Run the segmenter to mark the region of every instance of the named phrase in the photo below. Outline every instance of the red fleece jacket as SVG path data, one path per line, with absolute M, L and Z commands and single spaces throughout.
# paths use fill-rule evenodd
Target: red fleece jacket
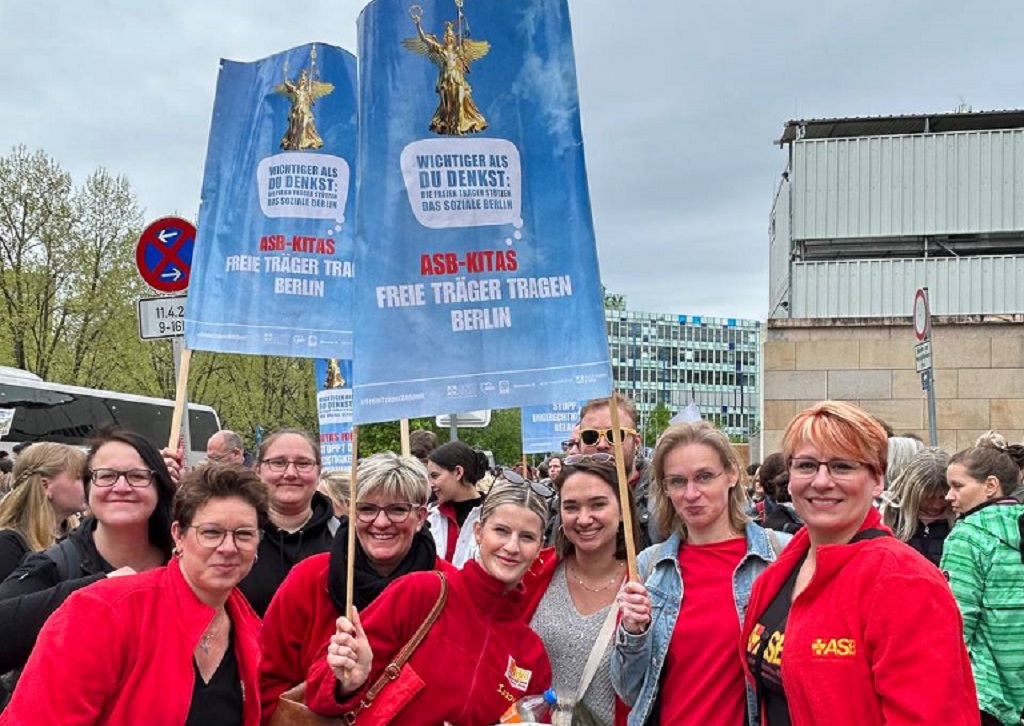
M 295 565 L 275 595 L 264 619 L 261 634 L 263 657 L 260 675 L 261 722 L 267 724 L 277 707 L 279 698 L 283 692 L 305 680 L 310 666 L 334 633 L 336 620 L 340 616 L 328 591 L 329 552 L 307 558 Z M 438 557 L 435 567 L 446 572 L 456 570 Z
M 979 724 L 979 713 L 971 667 L 963 638 L 962 621 L 951 591 L 938 569 L 910 547 L 890 536 L 841 545 L 824 545 L 817 548 L 815 573 L 806 589 L 793 601 L 787 622 L 781 664 L 783 682 L 793 726 L 903 726 L 933 724 L 952 726 Z M 797 533 L 775 562 L 754 582 L 739 649 L 746 668 L 748 644 L 757 621 L 810 546 L 807 527 Z M 886 531 L 875 509 L 871 509 L 860 529 L 878 528 Z
M 216 612 L 201 602 L 185 581 L 174 558 L 167 566 L 128 577 L 108 578 L 73 593 L 47 621 L 19 681 L 13 699 L 0 718 L 0 723 L 21 726 L 44 726 L 80 724 L 179 726 L 187 721 L 194 685 L 194 652 Z M 232 590 L 226 605 L 233 627 L 233 640 L 243 692 L 243 725 L 254 726 L 259 723 L 258 679 L 260 652 L 258 638 L 260 621 L 238 589 Z
M 464 726 L 485 726 L 495 723 L 512 702 L 525 696 L 542 693 L 551 683 L 550 665 L 542 643 L 523 621 L 523 587 L 504 592 L 504 584 L 487 574 L 475 561 L 468 561 L 462 570 L 447 574 L 449 582 L 448 601 L 442 613 L 409 662 L 423 682 L 391 720 L 392 726 L 417 726 L 447 721 Z M 440 582 L 435 573 L 412 573 L 395 581 L 363 614 L 362 622 L 374 654 L 372 671 L 364 687 L 339 704 L 335 697 L 336 678 L 326 663 L 327 642 L 309 670 L 306 700 L 311 709 L 323 715 L 338 716 L 351 710 L 423 622 L 439 596 Z M 377 700 L 387 700 L 389 685 Z

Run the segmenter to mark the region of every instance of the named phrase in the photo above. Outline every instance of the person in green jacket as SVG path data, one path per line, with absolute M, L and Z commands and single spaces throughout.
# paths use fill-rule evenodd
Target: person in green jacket
M 1007 446 L 999 434 L 990 434 L 980 438 L 975 446 L 959 452 L 951 458 L 946 474 L 950 488 L 946 498 L 959 518 L 945 542 L 940 567 L 946 574 L 963 616 L 965 640 L 974 672 L 983 726 L 1018 726 L 1024 706 L 1024 559 L 1021 552 L 1021 530 L 1024 526 L 1024 506 L 1010 495 L 1020 484 L 1024 455 L 1024 446 Z

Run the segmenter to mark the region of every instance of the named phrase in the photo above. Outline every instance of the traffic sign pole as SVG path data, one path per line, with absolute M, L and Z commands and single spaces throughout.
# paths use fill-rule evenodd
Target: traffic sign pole
M 915 359 L 917 372 L 921 375 L 922 387 L 926 392 L 928 404 L 929 434 L 930 446 L 934 447 L 938 446 L 937 435 L 935 389 L 935 378 L 933 366 L 931 332 L 931 318 L 927 287 L 917 288 L 915 293 L 913 305 L 913 321 L 916 338 L 918 342 L 915 346 Z

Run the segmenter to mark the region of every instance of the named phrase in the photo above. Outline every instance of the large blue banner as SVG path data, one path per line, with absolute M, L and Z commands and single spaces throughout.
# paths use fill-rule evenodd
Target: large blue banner
M 609 395 L 612 383 L 580 127 L 575 69 L 567 0 L 374 0 L 363 12 L 359 21 L 360 109 L 356 303 L 355 418 L 358 423 L 491 408 L 496 409 Z
M 523 446 L 523 453 L 547 453 L 560 452 L 562 442 L 570 439 L 572 431 L 579 421 L 579 414 L 583 401 L 563 401 L 540 406 L 529 406 L 521 408 L 521 422 Z
M 310 44 L 253 63 L 221 62 L 202 189 L 202 196 L 185 323 L 185 337 L 188 348 L 221 352 L 352 359 L 353 230 L 354 166 L 356 139 L 355 59 L 348 51 L 322 44 Z
M 352 464 L 352 362 L 347 360 L 331 359 L 317 359 L 315 363 L 319 433 L 319 437 L 323 471 L 341 470 L 350 471 Z

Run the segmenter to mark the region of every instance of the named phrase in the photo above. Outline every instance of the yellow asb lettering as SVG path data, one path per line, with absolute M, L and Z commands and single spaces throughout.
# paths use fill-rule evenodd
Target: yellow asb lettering
M 832 638 L 827 640 L 819 638 L 811 644 L 812 651 L 815 656 L 822 657 L 829 656 L 848 657 L 852 657 L 856 655 L 856 643 L 855 639 L 849 638 Z
M 767 646 L 764 653 L 764 658 L 765 662 L 775 665 L 780 665 L 782 656 L 784 641 L 784 634 L 777 631 L 772 634 L 768 642 Z

